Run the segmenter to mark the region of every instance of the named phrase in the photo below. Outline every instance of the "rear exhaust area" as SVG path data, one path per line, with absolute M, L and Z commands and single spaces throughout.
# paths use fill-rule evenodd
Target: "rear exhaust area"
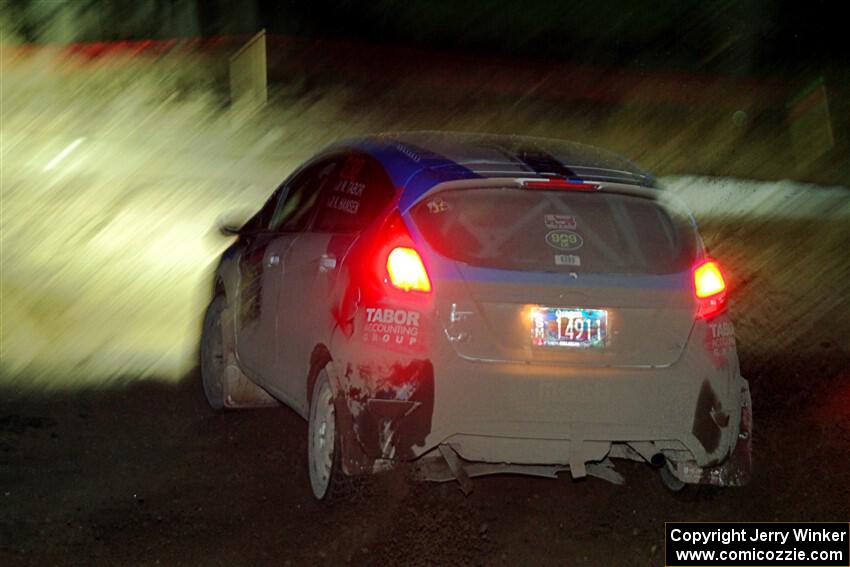
M 419 459 L 416 463 L 416 477 L 420 480 L 435 482 L 446 482 L 457 481 L 465 495 L 469 495 L 473 490 L 472 478 L 497 474 L 512 474 L 557 479 L 559 473 L 569 471 L 577 481 L 585 475 L 601 479 L 617 485 L 625 485 L 625 480 L 614 468 L 613 462 L 606 457 L 603 461 L 583 463 L 583 476 L 578 478 L 568 465 L 537 465 L 525 464 L 473 462 L 464 460 L 450 444 L 444 443 L 438 446 L 436 451 Z
M 660 469 L 665 466 L 666 462 L 666 457 L 662 453 L 658 452 L 653 455 L 652 456 L 649 461 L 650 466 L 654 469 Z

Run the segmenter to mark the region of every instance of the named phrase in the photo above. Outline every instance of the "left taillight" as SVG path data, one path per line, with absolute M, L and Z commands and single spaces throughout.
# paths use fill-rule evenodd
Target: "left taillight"
M 703 319 L 712 317 L 726 310 L 727 296 L 727 288 L 724 276 L 717 262 L 713 260 L 705 260 L 693 268 L 694 291 L 697 304 L 697 318 Z
M 390 284 L 396 288 L 406 292 L 414 291 L 427 293 L 431 292 L 431 282 L 421 257 L 414 248 L 403 246 L 396 246 L 389 252 L 386 262 L 386 268 Z

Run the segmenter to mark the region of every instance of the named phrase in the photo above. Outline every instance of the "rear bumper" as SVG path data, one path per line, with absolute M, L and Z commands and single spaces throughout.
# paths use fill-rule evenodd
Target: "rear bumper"
M 585 475 L 585 468 L 588 463 L 600 462 L 608 458 L 624 458 L 649 461 L 657 454 L 663 455 L 673 475 L 686 483 L 725 486 L 741 486 L 748 483 L 751 471 L 752 408 L 747 380 L 738 377 L 737 407 L 728 408 L 731 415 L 716 420 L 717 447 L 711 452 L 707 451 L 701 438 L 694 433 L 701 418 L 697 415 L 704 403 L 697 400 L 691 428 L 661 427 L 650 420 L 635 424 L 585 423 L 577 427 L 572 422 L 546 426 L 532 422 L 519 422 L 508 428 L 502 427 L 492 435 L 460 433 L 449 436 L 439 443 L 448 445 L 467 461 L 491 463 L 506 463 L 532 465 L 561 465 L 569 468 L 574 477 Z M 486 426 L 468 423 L 467 428 Z
M 565 465 L 580 477 L 585 464 L 611 457 L 647 458 L 661 452 L 674 467 L 674 474 L 687 482 L 707 482 L 705 470 L 714 470 L 714 484 L 739 484 L 749 473 L 749 444 L 741 446 L 739 433 L 749 434 L 751 419 L 748 384 L 740 375 L 734 348 L 726 350 L 721 361 L 697 343 L 687 347 L 678 362 L 665 368 L 588 368 L 470 361 L 457 357 L 447 344 L 432 350 L 433 358 L 404 357 L 377 349 L 358 349 L 359 361 L 336 364 L 339 383 L 338 415 L 343 415 L 343 448 L 345 472 L 355 474 L 375 469 L 375 462 L 414 460 L 434 450 L 439 444 L 448 444 L 466 461 L 536 465 Z M 745 452 L 747 462 L 734 473 L 720 468 L 732 453 L 738 457 Z
M 563 464 L 575 469 L 587 462 L 602 460 L 611 452 L 613 443 L 626 443 L 646 459 L 659 452 L 674 462 L 688 462 L 700 468 L 714 466 L 724 461 L 737 442 L 741 420 L 741 391 L 748 391 L 746 380 L 740 377 L 694 380 L 689 375 L 643 370 L 639 372 L 602 374 L 590 377 L 524 378 L 514 385 L 492 384 L 489 389 L 472 386 L 472 390 L 487 392 L 471 400 L 455 389 L 444 397 L 438 380 L 431 434 L 416 455 L 421 455 L 440 443 L 450 444 L 466 461 L 503 462 L 527 464 Z

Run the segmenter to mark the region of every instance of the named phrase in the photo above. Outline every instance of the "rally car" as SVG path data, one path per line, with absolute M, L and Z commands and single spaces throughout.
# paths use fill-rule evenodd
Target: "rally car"
M 728 290 L 720 264 L 707 255 L 692 215 L 650 175 L 616 154 L 580 144 L 527 137 L 424 132 L 378 135 L 339 142 L 322 151 L 289 176 L 248 222 L 222 229 L 236 238 L 218 264 L 201 343 L 202 382 L 213 408 L 236 408 L 282 402 L 308 420 L 308 475 L 315 498 L 328 498 L 351 476 L 365 475 L 410 462 L 424 479 L 457 480 L 469 491 L 474 476 L 504 472 L 551 476 L 566 470 L 576 479 L 590 474 L 620 483 L 612 458 L 642 460 L 659 470 L 666 485 L 675 491 L 689 484 L 742 485 L 750 476 L 751 403 L 747 381 L 740 374 L 733 325 L 726 311 Z

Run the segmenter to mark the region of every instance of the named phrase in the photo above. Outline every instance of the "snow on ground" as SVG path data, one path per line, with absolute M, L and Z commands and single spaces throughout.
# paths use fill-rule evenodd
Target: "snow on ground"
M 747 354 L 772 356 L 791 353 L 797 356 L 813 355 L 817 358 L 833 346 L 850 353 L 850 307 L 850 189 L 843 187 L 824 187 L 790 181 L 769 182 L 722 178 L 677 177 L 662 180 L 670 191 L 676 193 L 694 212 L 710 251 L 726 270 L 732 292 L 731 312 L 738 329 L 739 349 Z
M 850 220 L 850 191 L 845 187 L 826 187 L 787 180 L 771 182 L 726 178 L 714 178 L 694 176 L 672 176 L 660 180 L 664 186 L 685 201 L 696 216 L 706 218 L 766 218 L 796 220 Z

